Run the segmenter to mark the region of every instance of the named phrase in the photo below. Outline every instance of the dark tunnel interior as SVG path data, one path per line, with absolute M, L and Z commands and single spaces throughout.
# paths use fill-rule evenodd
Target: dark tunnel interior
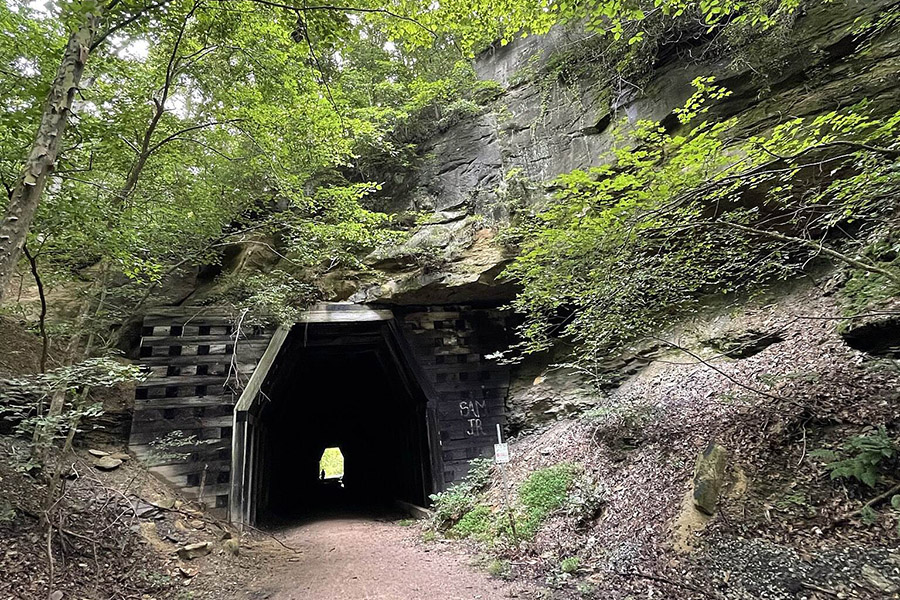
M 265 399 L 256 421 L 260 439 L 256 460 L 256 512 L 259 523 L 274 522 L 305 517 L 325 509 L 388 506 L 396 499 L 424 506 L 432 487 L 425 398 L 399 352 L 391 347 L 383 324 L 354 323 L 297 325 L 290 333 L 264 386 Z M 325 448 L 339 447 L 345 459 L 343 480 L 320 479 L 319 461 Z

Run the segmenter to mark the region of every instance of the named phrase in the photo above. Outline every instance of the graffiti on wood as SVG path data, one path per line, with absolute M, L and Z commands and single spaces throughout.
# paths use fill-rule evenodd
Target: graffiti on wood
M 468 427 L 465 432 L 469 437 L 484 435 L 484 433 L 481 416 L 486 406 L 486 401 L 463 401 L 459 403 L 460 415 L 464 418 L 468 420 Z

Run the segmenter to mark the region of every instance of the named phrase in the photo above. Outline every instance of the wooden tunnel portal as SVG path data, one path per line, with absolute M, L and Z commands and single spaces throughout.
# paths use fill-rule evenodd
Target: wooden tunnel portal
M 278 331 L 236 406 L 232 462 L 231 521 L 252 524 L 270 517 L 291 517 L 316 505 L 333 502 L 337 493 L 355 501 L 374 502 L 397 500 L 423 505 L 440 484 L 433 477 L 441 468 L 433 460 L 440 455 L 435 449 L 435 394 L 419 370 L 390 312 L 359 308 L 351 311 L 307 313 L 306 321 Z M 340 447 L 346 465 L 340 488 L 320 479 L 319 460 L 327 447 Z
M 492 308 L 464 306 L 414 306 L 389 309 L 346 303 L 323 303 L 309 309 L 298 323 L 274 329 L 250 324 L 224 307 L 181 306 L 156 309 L 143 318 L 139 360 L 149 376 L 137 386 L 129 442 L 130 449 L 158 477 L 237 523 L 253 524 L 268 517 L 287 516 L 328 498 L 338 482 L 342 496 L 372 501 L 397 500 L 427 506 L 429 495 L 464 477 L 472 458 L 492 455 L 496 425 L 505 423 L 504 403 L 509 386 L 508 368 L 486 358 L 504 345 L 507 326 L 503 316 Z M 318 465 L 324 448 L 340 447 L 346 462 L 342 481 L 322 482 Z

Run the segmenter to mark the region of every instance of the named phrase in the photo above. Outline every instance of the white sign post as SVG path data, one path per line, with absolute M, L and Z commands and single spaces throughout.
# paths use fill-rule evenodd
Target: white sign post
M 495 457 L 495 464 L 497 464 L 501 477 L 501 484 L 503 488 L 505 505 L 508 514 L 511 531 L 514 541 L 518 546 L 518 535 L 516 529 L 515 520 L 508 496 L 508 488 L 505 477 L 505 466 L 510 460 L 508 444 L 503 443 L 500 424 L 496 424 L 497 434 L 497 444 L 494 445 Z
M 510 461 L 508 444 L 502 442 L 501 426 L 497 423 L 496 427 L 497 431 L 497 442 L 494 446 L 495 458 L 495 464 L 505 464 Z

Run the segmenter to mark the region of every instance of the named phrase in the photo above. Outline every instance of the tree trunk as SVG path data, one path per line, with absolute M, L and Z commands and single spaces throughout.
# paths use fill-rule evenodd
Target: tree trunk
M 74 99 L 79 87 L 100 14 L 88 14 L 82 26 L 70 36 L 42 114 L 40 126 L 21 174 L 11 194 L 6 212 L 0 225 L 0 301 L 12 278 L 48 178 L 55 165 Z

